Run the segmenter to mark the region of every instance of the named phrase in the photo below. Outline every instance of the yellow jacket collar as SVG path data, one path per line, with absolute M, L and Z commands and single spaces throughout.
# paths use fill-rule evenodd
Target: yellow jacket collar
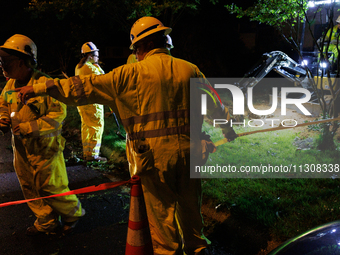
M 157 48 L 155 49 L 154 49 L 150 51 L 145 55 L 144 59 L 145 59 L 155 54 L 163 54 L 161 53 L 165 54 L 170 55 L 169 49 L 168 51 L 166 48 Z

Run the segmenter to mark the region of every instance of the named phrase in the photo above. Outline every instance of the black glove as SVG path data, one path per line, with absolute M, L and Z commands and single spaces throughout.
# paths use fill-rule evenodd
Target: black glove
M 229 133 L 224 134 L 225 138 L 230 142 L 236 139 L 238 136 L 233 129 L 228 132 Z

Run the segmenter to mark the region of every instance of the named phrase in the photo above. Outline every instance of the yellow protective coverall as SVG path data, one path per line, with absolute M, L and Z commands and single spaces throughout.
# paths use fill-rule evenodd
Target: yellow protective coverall
M 329 59 L 330 63 L 336 63 L 338 56 L 339 55 L 338 50 L 337 43 L 339 35 L 339 30 L 338 25 L 337 25 L 332 28 L 328 30 L 325 38 L 325 42 L 331 41 L 330 42 L 330 44 L 323 47 L 323 50 L 324 54 L 327 50 L 327 52 L 331 52 L 334 53 L 330 57 Z M 339 37 L 339 41 L 340 43 L 340 39 Z
M 65 141 L 61 134 L 62 126 L 62 122 L 66 116 L 66 105 L 50 97 L 35 97 L 31 99 L 24 105 L 16 100 L 16 94 L 5 93 L 8 91 L 13 90 L 17 87 L 16 80 L 10 79 L 3 90 L 0 97 L 0 118 L 12 119 L 13 126 L 12 131 L 14 126 L 13 111 L 17 114 L 18 119 L 20 123 L 20 135 L 12 135 L 12 144 L 14 156 L 14 167 L 25 199 L 29 199 L 57 194 L 69 191 L 68 184 L 68 178 L 63 153 Z M 54 229 L 59 222 L 59 216 L 62 216 L 65 222 L 73 222 L 85 214 L 80 202 L 75 194 L 67 196 L 38 200 L 27 203 L 37 218 L 34 224 L 38 231 L 48 232 Z M 27 86 L 33 86 L 33 84 L 44 82 L 48 80 L 46 75 L 35 70 Z
M 86 160 L 90 160 L 95 158 L 99 156 L 104 128 L 104 109 L 103 105 L 97 104 L 90 104 L 88 105 L 78 106 L 77 108 L 80 115 L 82 124 L 81 127 L 81 131 L 83 150 L 83 156 Z M 88 61 L 81 68 L 75 67 L 75 75 L 79 75 L 98 74 L 96 75 L 104 74 L 104 72 L 100 66 L 95 65 Z
M 190 78 L 205 77 L 196 66 L 186 61 L 172 57 L 166 48 L 153 49 L 146 54 L 144 60 L 136 63 L 128 64 L 116 68 L 104 75 L 79 76 L 68 79 L 50 81 L 45 84 L 39 84 L 33 87 L 36 94 L 52 93 L 59 100 L 72 105 L 92 103 L 96 102 L 107 105 L 114 109 L 116 105 L 127 134 L 127 155 L 131 176 L 138 174 L 141 178 L 154 250 L 154 254 L 182 254 L 182 236 L 186 254 L 199 254 L 201 250 L 207 247 L 209 242 L 203 235 L 203 222 L 201 212 L 201 179 L 191 179 L 189 170 L 190 152 L 190 142 L 194 141 L 198 148 L 201 144 L 198 134 L 189 134 L 190 130 L 189 110 L 190 104 Z M 202 126 L 203 119 L 198 109 L 196 116 L 190 118 L 197 118 L 197 123 Z M 230 117 L 227 110 L 223 114 L 226 119 Z

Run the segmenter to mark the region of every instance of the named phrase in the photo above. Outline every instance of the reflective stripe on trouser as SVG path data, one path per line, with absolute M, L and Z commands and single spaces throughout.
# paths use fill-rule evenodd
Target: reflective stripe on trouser
M 104 129 L 104 109 L 103 105 L 95 104 L 89 104 L 91 105 L 78 106 L 77 108 L 81 118 L 82 124 L 81 128 L 81 132 L 83 148 L 83 157 L 90 157 L 99 156 L 102 138 L 102 136 Z
M 48 149 L 48 144 L 43 144 L 44 148 L 33 148 L 27 147 L 27 140 L 22 140 L 19 138 L 14 137 L 14 167 L 20 183 L 25 199 L 29 199 L 39 197 L 57 194 L 69 191 L 67 174 L 63 155 L 62 148 L 58 148 L 62 143 L 60 136 L 52 139 L 52 143 L 56 144 L 57 148 L 52 148 Z M 85 214 L 76 195 L 65 196 L 47 199 L 43 199 L 27 203 L 30 208 L 34 213 L 37 218 L 34 224 L 39 231 L 48 231 L 53 229 L 59 221 L 59 214 L 66 221 L 72 222 Z M 32 150 L 36 150 L 34 154 L 26 154 Z M 41 150 L 41 154 L 37 154 L 38 150 Z M 45 141 L 51 141 L 50 137 Z
M 99 143 L 100 144 L 85 142 L 82 143 L 83 149 L 83 156 L 87 158 L 91 158 L 95 156 L 99 156 L 100 152 L 101 144 Z M 83 131 L 82 133 L 84 133 Z
M 144 195 L 154 250 L 154 254 L 160 254 L 164 255 L 173 254 L 183 254 L 182 245 L 182 239 L 184 240 L 185 252 L 189 255 L 194 254 L 207 247 L 209 242 L 203 235 L 203 221 L 201 213 L 201 179 L 190 179 L 189 162 L 190 158 L 188 137 L 179 141 L 177 136 L 172 136 L 160 141 L 163 145 L 155 152 L 155 168 L 148 170 L 141 174 L 141 178 Z M 175 148 L 180 144 L 182 151 L 179 151 Z
M 328 52 L 332 52 L 333 53 L 330 57 L 329 55 L 329 59 L 328 59 L 331 64 L 334 63 L 332 64 L 336 63 L 336 61 L 338 57 L 338 50 L 336 46 L 337 45 L 331 44 L 330 44 L 328 48 Z M 324 47 L 323 49 L 324 55 L 327 49 L 327 47 Z M 320 60 L 320 52 L 318 55 L 318 60 Z M 324 57 L 326 57 L 325 55 Z

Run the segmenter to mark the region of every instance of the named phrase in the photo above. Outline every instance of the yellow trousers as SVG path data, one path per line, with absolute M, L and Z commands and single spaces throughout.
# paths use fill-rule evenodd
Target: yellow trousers
M 68 178 L 63 155 L 64 139 L 60 134 L 59 136 L 50 138 L 33 138 L 23 139 L 13 136 L 12 142 L 14 153 L 14 167 L 21 186 L 22 191 L 25 199 L 29 199 L 57 194 L 69 191 L 68 184 Z M 27 203 L 37 218 L 34 224 L 39 231 L 46 232 L 55 228 L 61 216 L 65 222 L 71 222 L 76 220 L 85 214 L 85 210 L 83 210 L 81 204 L 76 195 L 64 196 L 46 199 L 41 199 Z

